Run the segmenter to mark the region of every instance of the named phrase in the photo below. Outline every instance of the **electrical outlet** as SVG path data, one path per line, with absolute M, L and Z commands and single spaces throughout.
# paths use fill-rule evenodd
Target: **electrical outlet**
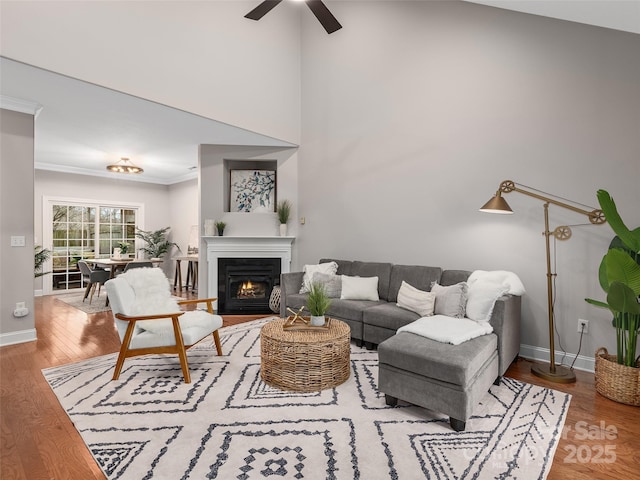
M 589 320 L 583 319 L 578 319 L 578 323 L 577 332 L 587 334 L 589 330 Z

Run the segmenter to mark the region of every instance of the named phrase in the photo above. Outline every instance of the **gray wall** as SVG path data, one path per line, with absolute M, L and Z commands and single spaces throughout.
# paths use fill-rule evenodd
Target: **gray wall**
M 288 236 L 298 236 L 298 228 L 296 224 L 298 197 L 298 163 L 297 148 L 285 148 L 250 146 L 204 145 L 200 147 L 199 182 L 200 229 L 204 235 L 204 224 L 207 219 L 223 221 L 227 224 L 224 236 L 279 236 L 279 226 L 276 213 L 249 213 L 229 212 L 225 198 L 228 193 L 224 188 L 225 182 L 228 182 L 228 172 L 225 166 L 225 160 L 232 160 L 236 162 L 250 161 L 251 166 L 260 161 L 275 161 L 277 166 L 277 199 L 289 199 L 292 203 L 292 219 L 289 223 Z M 198 290 L 202 297 L 208 289 L 206 255 L 206 244 L 203 240 L 200 247 Z M 292 253 L 292 262 L 295 261 L 295 253 Z
M 256 2 L 194 2 L 186 9 L 183 2 L 145 3 L 77 3 L 71 16 L 65 2 L 3 2 L 1 54 L 13 58 L 301 144 L 291 161 L 291 179 L 297 192 L 294 218 L 306 216 L 307 224 L 296 228 L 297 267 L 325 256 L 439 265 L 448 268 L 510 269 L 520 275 L 529 291 L 523 302 L 523 345 L 547 347 L 544 251 L 541 203 L 513 192 L 506 197 L 517 214 L 506 218 L 479 214 L 477 210 L 506 178 L 595 207 L 598 187 L 611 191 L 629 225 L 639 225 L 640 129 L 640 36 L 632 34 L 461 2 L 415 2 L 409 1 L 331 2 L 331 9 L 346 28 L 327 36 L 314 17 L 292 5 L 282 5 L 260 23 L 241 18 Z M 601 297 L 595 273 L 612 233 L 608 226 L 577 226 L 572 239 L 556 246 L 558 334 L 566 350 L 577 352 L 577 317 L 592 319 L 591 332 L 583 344 L 582 355 L 591 356 L 600 345 L 614 346 L 607 313 L 585 305 L 584 296 Z M 200 219 L 222 216 L 222 198 L 214 160 L 199 185 Z M 585 223 L 579 214 L 551 207 L 551 226 Z M 230 224 L 240 235 L 266 230 L 267 223 L 232 218 Z M 126 30 L 154 41 L 132 44 L 128 35 L 110 36 L 114 20 Z M 180 36 L 167 36 L 165 31 L 181 31 Z
M 36 170 L 35 177 L 35 204 L 34 217 L 36 232 L 36 238 L 43 239 L 42 225 L 43 205 L 43 197 L 61 197 L 80 201 L 90 199 L 101 202 L 110 203 L 128 202 L 142 204 L 145 208 L 140 224 L 144 230 L 155 230 L 173 225 L 170 206 L 171 197 L 168 186 L 124 180 L 120 180 L 48 171 Z M 170 259 L 172 255 L 168 253 L 162 267 L 166 273 L 173 278 L 174 264 Z M 36 289 L 42 288 L 37 282 Z M 172 240 L 172 231 L 168 239 Z M 175 250 L 173 255 L 180 254 Z
M 34 144 L 34 115 L 0 109 L 0 341 L 0 346 L 36 339 L 34 312 L 33 289 L 34 275 L 34 229 L 33 220 L 34 198 L 33 192 Z M 24 317 L 14 318 L 13 313 L 17 302 L 25 302 L 30 314 Z M 11 236 L 24 236 L 27 244 L 23 247 L 10 247 Z
M 48 1 L 0 2 L 0 52 L 3 56 L 210 118 L 297 144 L 300 137 L 300 32 L 299 15 L 303 6 L 285 2 L 259 23 L 243 17 L 257 5 L 256 0 L 210 1 L 193 1 L 173 0 L 161 1 L 73 2 L 52 0 Z
M 528 291 L 523 303 L 522 344 L 548 349 L 545 261 L 542 202 L 513 192 L 505 197 L 516 213 L 512 216 L 486 215 L 477 211 L 495 192 L 503 179 L 512 180 L 595 207 L 598 188 L 610 190 L 629 225 L 640 226 L 640 55 L 639 35 L 458 2 L 393 2 L 332 2 L 332 7 L 346 28 L 328 37 L 313 26 L 314 19 L 303 18 L 302 102 L 303 108 L 299 174 L 300 214 L 308 219 L 297 240 L 299 267 L 325 256 L 470 269 L 506 269 L 519 274 Z M 598 346 L 616 347 L 608 313 L 585 304 L 584 297 L 603 297 L 597 282 L 597 268 L 613 233 L 608 225 L 574 227 L 573 239 L 557 245 L 557 325 L 563 347 L 573 353 L 578 351 L 577 318 L 591 319 L 591 333 L 584 340 L 581 354 L 591 357 Z M 551 226 L 586 223 L 586 218 L 567 210 L 551 207 Z M 536 347 L 526 353 L 539 353 Z
M 188 253 L 189 237 L 192 226 L 199 226 L 198 207 L 199 198 L 198 194 L 197 179 L 196 179 L 168 186 L 169 199 L 169 215 L 171 228 L 171 235 L 172 241 L 176 242 L 180 247 L 181 251 L 174 250 L 174 255 L 186 256 Z M 187 270 L 188 263 L 182 261 L 181 265 L 183 282 L 186 280 Z M 173 264 L 171 272 L 172 276 L 175 272 L 175 265 Z M 169 277 L 173 280 L 175 277 Z

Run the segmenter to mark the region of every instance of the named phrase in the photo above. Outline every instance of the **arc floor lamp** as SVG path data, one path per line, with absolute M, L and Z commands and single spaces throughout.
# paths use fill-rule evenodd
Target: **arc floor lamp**
M 554 298 L 553 279 L 555 275 L 551 270 L 550 239 L 552 235 L 559 240 L 568 240 L 571 236 L 571 230 L 569 226 L 560 226 L 552 231 L 549 230 L 548 208 L 550 204 L 562 207 L 587 216 L 590 222 L 597 225 L 607 223 L 602 210 L 594 209 L 590 211 L 578 207 L 547 196 L 536 190 L 516 183 L 510 180 L 506 180 L 501 183 L 497 193 L 479 210 L 483 212 L 503 214 L 513 214 L 512 210 L 501 195 L 506 193 L 517 192 L 535 198 L 544 202 L 544 232 L 546 251 L 547 288 L 550 361 L 549 365 L 537 364 L 531 368 L 532 373 L 541 378 L 558 383 L 568 383 L 575 382 L 576 378 L 573 371 L 560 365 L 555 365 L 554 318 Z

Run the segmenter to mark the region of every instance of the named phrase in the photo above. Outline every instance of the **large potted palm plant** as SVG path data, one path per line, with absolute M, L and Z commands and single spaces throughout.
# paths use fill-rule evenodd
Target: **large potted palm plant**
M 34 255 L 34 275 L 36 279 L 51 272 L 43 272 L 44 263 L 49 259 L 51 255 L 51 251 L 42 247 L 38 245 L 34 247 L 35 252 Z
M 613 323 L 616 333 L 616 355 L 609 355 L 605 347 L 596 351 L 596 390 L 608 398 L 622 403 L 640 406 L 640 365 L 637 353 L 637 342 L 640 329 L 640 227 L 630 230 L 621 219 L 614 201 L 606 190 L 599 190 L 597 196 L 602 210 L 608 222 L 616 234 L 601 262 L 599 270 L 599 282 L 606 295 L 606 302 L 587 298 L 587 302 L 596 306 L 609 309 L 613 315 Z
M 151 259 L 160 259 L 163 255 L 169 251 L 171 247 L 175 247 L 180 251 L 179 246 L 174 242 L 170 242 L 167 238 L 170 227 L 166 227 L 155 231 L 145 231 L 138 228 L 135 234 L 136 237 L 141 239 L 145 242 L 145 246 L 140 249 Z

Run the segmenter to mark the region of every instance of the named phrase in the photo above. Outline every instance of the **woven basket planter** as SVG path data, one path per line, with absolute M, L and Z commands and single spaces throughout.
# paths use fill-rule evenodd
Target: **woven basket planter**
M 636 364 L 636 368 L 618 364 L 616 360 L 616 355 L 609 355 L 606 348 L 601 348 L 596 352 L 595 363 L 595 383 L 596 391 L 602 395 L 610 399 L 620 403 L 636 406 L 640 406 L 640 363 Z

